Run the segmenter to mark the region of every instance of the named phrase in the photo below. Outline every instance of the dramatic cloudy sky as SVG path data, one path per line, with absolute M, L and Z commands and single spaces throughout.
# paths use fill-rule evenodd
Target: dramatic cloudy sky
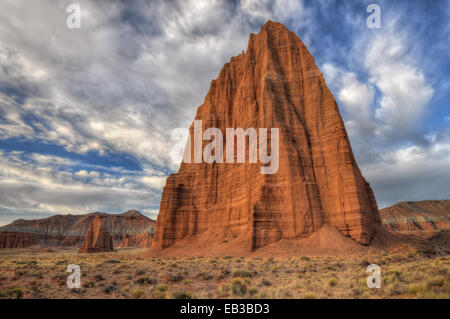
M 0 225 L 18 218 L 38 218 L 57 213 L 80 214 L 98 210 L 116 213 L 133 208 L 155 218 L 166 176 L 178 168 L 169 155 L 176 141 L 170 140 L 173 128 L 188 126 L 207 92 L 211 80 L 215 78 L 223 64 L 246 48 L 250 31 L 256 33 L 268 19 L 281 22 L 296 33 L 309 48 L 337 100 L 348 130 L 356 157 L 365 177 L 373 186 L 380 208 L 399 201 L 450 198 L 450 58 L 449 53 L 450 1 L 330 1 L 258 1 L 254 0 L 216 1 L 185 0 L 177 1 L 49 1 L 1 0 L 0 5 Z M 369 3 L 380 4 L 382 29 L 368 29 L 366 8 Z M 68 29 L 66 7 L 72 3 L 80 4 L 81 29 Z

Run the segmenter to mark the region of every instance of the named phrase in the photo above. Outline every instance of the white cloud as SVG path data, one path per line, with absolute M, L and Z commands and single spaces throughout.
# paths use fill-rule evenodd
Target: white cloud
M 76 170 L 80 163 L 60 157 L 33 153 L 13 152 L 0 151 L 0 214 L 16 218 L 18 211 L 28 216 L 39 216 L 50 213 L 67 214 L 82 214 L 95 211 L 120 212 L 133 208 L 138 209 L 149 209 L 159 205 L 160 188 L 158 183 L 162 184 L 166 177 L 162 173 L 150 168 L 141 172 L 131 171 L 115 168 L 93 166 L 89 169 Z M 102 173 L 93 168 L 102 169 Z M 144 183 L 143 178 L 149 185 Z
M 79 0 L 82 13 L 82 29 L 70 30 L 66 28 L 66 2 L 38 1 L 2 1 L 0 11 L 0 86 L 5 89 L 0 95 L 0 140 L 14 137 L 60 145 L 70 152 L 86 154 L 90 151 L 106 154 L 123 153 L 135 158 L 144 169 L 141 173 L 118 168 L 81 165 L 77 161 L 43 154 L 1 153 L 0 161 L 0 210 L 39 214 L 47 212 L 83 212 L 117 207 L 127 209 L 139 206 L 152 212 L 159 203 L 159 193 L 165 181 L 165 174 L 153 168 L 151 164 L 176 170 L 170 158 L 170 151 L 177 141 L 170 140 L 170 134 L 175 127 L 188 127 L 210 84 L 226 61 L 246 49 L 249 33 L 258 31 L 260 24 L 269 19 L 284 22 L 303 32 L 302 40 L 307 44 L 318 28 L 307 6 L 301 1 L 263 1 L 243 0 L 235 4 L 223 1 L 197 1 L 137 2 L 134 8 L 121 1 L 109 3 Z M 434 90 L 411 46 L 414 40 L 399 31 L 386 12 L 383 16 L 383 28 L 363 35 L 349 53 L 351 69 L 325 64 L 323 69 L 327 82 L 332 88 L 343 111 L 354 149 L 364 173 L 377 190 L 376 195 L 386 201 L 390 196 L 381 185 L 398 185 L 386 175 L 386 169 L 401 171 L 408 158 L 416 160 L 409 168 L 426 175 L 427 165 L 420 166 L 419 155 L 446 171 L 445 163 L 432 160 L 446 154 L 445 147 L 428 150 L 427 146 L 416 145 L 415 137 L 424 135 L 417 128 L 425 115 Z M 349 10 L 344 21 L 359 29 L 364 19 Z M 446 145 L 444 141 L 430 141 L 443 133 L 431 132 L 426 139 L 437 145 Z M 328 9 L 328 2 L 316 4 L 324 14 Z M 415 184 L 399 175 L 399 180 L 406 180 L 408 186 Z M 407 200 L 407 194 L 391 189 L 393 194 L 403 194 Z M 435 157 L 426 158 L 427 151 Z M 345 55 L 341 47 L 334 48 Z
M 409 58 L 407 52 L 406 40 L 399 34 L 385 34 L 377 37 L 373 40 L 372 45 L 368 48 L 365 60 L 365 65 L 369 72 L 371 77 L 370 82 L 377 86 L 383 95 L 375 114 L 382 124 L 380 128 L 379 134 L 383 134 L 385 130 L 387 134 L 391 134 L 395 131 L 404 131 L 407 135 L 414 131 L 417 124 L 422 118 L 426 108 L 433 95 L 434 90 L 425 78 L 423 72 L 411 63 L 408 63 Z
M 350 135 L 355 136 L 362 134 L 366 136 L 372 134 L 375 127 L 373 120 L 372 112 L 371 108 L 374 101 L 374 87 L 370 84 L 359 82 L 356 73 L 344 71 L 326 62 L 323 67 L 323 72 L 328 84 L 335 88 L 337 93 L 337 99 L 343 107 L 348 119 L 345 123 L 347 129 Z
M 162 189 L 163 185 L 164 186 L 166 179 L 166 177 L 162 176 L 145 176 L 141 178 L 141 180 L 144 184 L 156 189 Z
M 439 199 L 446 199 L 450 198 L 450 189 L 442 185 L 450 185 L 450 147 L 450 143 L 436 143 L 429 148 L 421 147 L 416 145 L 407 147 L 400 148 L 392 153 L 384 153 L 379 161 L 366 164 L 363 164 L 361 168 L 367 178 L 371 183 L 379 200 L 380 207 L 385 207 L 393 204 L 399 201 L 410 200 Z

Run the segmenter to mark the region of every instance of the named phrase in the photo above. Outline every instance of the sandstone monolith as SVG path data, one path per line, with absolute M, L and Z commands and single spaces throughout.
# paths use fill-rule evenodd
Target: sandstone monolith
M 79 253 L 93 253 L 109 251 L 113 251 L 113 239 L 111 235 L 109 230 L 104 226 L 99 216 L 96 215 L 89 227 L 82 244 L 80 250 L 79 248 Z
M 344 235 L 363 245 L 370 244 L 380 223 L 378 208 L 372 189 L 363 177 L 356 163 L 338 106 L 311 54 L 296 34 L 286 29 L 282 24 L 268 21 L 257 35 L 251 33 L 247 50 L 224 65 L 217 79 L 212 82 L 203 104 L 198 109 L 194 120 L 202 120 L 202 133 L 208 128 L 218 128 L 225 133 L 227 128 L 279 128 L 279 170 L 274 174 L 261 174 L 260 161 L 250 164 L 247 144 L 245 163 L 185 163 L 181 163 L 178 173 L 169 175 L 164 188 L 154 238 L 150 252 L 163 250 L 173 246 L 179 247 L 183 253 L 207 251 L 212 252 L 226 251 L 246 253 L 284 239 L 301 239 L 309 236 L 326 224 L 336 229 Z M 194 122 L 190 128 L 190 136 L 194 136 Z M 194 145 L 189 152 L 194 155 Z M 203 147 L 210 142 L 203 140 Z

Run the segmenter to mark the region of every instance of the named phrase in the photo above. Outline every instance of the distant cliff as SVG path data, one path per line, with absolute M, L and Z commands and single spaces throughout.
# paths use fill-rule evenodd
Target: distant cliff
M 115 246 L 119 245 L 122 247 L 136 246 L 149 247 L 151 240 L 142 240 L 143 237 L 152 239 L 155 225 L 155 221 L 143 215 L 139 212 L 135 210 L 130 210 L 121 214 L 93 213 L 82 215 L 57 215 L 42 219 L 30 220 L 19 219 L 8 225 L 0 227 L 0 248 L 21 248 L 33 245 L 60 246 L 80 246 L 85 235 L 94 217 L 98 215 L 105 226 L 111 233 Z
M 380 210 L 383 226 L 388 230 L 396 234 L 409 235 L 416 235 L 424 238 L 432 236 L 441 230 L 450 230 L 450 200 L 426 200 L 424 201 L 414 202 L 410 201 L 406 202 L 400 202 L 390 207 L 386 208 Z

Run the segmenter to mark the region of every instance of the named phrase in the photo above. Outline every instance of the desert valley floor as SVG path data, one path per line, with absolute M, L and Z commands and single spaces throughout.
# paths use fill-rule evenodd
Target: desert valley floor
M 218 257 L 148 258 L 140 257 L 145 249 L 124 248 L 111 252 L 92 255 L 84 254 L 77 254 L 77 249 L 30 247 L 29 248 L 0 250 L 0 298 L 450 298 L 450 283 L 449 278 L 450 260 L 448 253 L 431 255 L 423 251 L 399 247 L 385 252 L 369 252 L 338 257 L 316 256 L 301 256 L 290 258 L 242 257 L 228 256 Z M 68 273 L 66 272 L 68 264 L 78 264 L 81 269 L 81 289 L 69 289 L 66 284 Z M 368 289 L 366 283 L 367 278 L 370 274 L 366 272 L 367 266 L 372 263 L 381 266 L 381 288 Z

